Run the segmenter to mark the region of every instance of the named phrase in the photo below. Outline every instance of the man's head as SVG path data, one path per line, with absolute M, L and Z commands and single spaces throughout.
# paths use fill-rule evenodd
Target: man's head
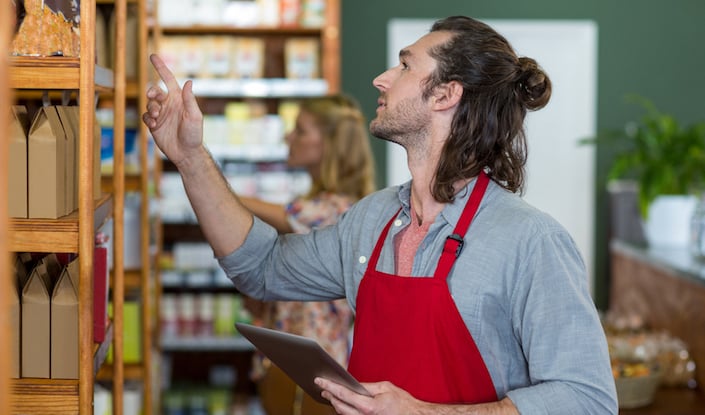
M 441 92 L 460 89 L 461 96 L 457 99 L 448 137 L 444 145 L 431 190 L 437 201 L 452 202 L 455 192 L 454 184 L 461 180 L 477 176 L 481 170 L 487 168 L 491 177 L 505 188 L 515 192 L 522 190 L 526 157 L 526 143 L 523 126 L 526 110 L 536 110 L 546 105 L 551 95 L 551 84 L 548 77 L 532 58 L 518 57 L 506 39 L 486 24 L 467 17 L 454 16 L 434 22 L 429 34 L 408 48 L 414 57 L 425 53 L 427 59 L 423 61 L 426 72 L 421 82 L 422 91 L 417 99 L 407 98 L 417 108 L 422 108 Z M 399 71 L 404 77 L 406 49 L 400 53 L 400 66 L 390 69 L 374 81 L 381 93 L 377 117 L 370 126 L 374 135 L 381 125 L 394 125 L 392 118 L 409 131 L 423 131 L 429 113 L 421 111 L 418 119 L 411 119 L 420 112 L 406 111 L 406 117 L 401 119 L 401 111 L 383 111 L 387 102 L 386 91 L 378 85 L 378 80 L 386 81 L 389 72 Z M 400 142 L 393 137 L 381 136 L 392 141 Z
M 425 145 L 425 139 L 431 128 L 431 114 L 433 106 L 425 92 L 423 87 L 436 69 L 436 60 L 428 52 L 438 45 L 446 43 L 451 37 L 450 32 L 436 32 L 427 34 L 414 43 L 402 49 L 399 53 L 399 64 L 389 69 L 374 79 L 373 83 L 380 92 L 378 102 L 377 115 L 370 124 L 371 133 L 376 136 L 400 144 L 408 150 L 424 151 L 418 147 Z

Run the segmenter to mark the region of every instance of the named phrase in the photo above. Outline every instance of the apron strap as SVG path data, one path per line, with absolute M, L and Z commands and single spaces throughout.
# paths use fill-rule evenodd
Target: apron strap
M 448 275 L 455 261 L 462 251 L 464 244 L 464 237 L 478 209 L 489 182 L 489 178 L 485 172 L 481 171 L 471 194 L 452 234 L 447 237 L 436 270 L 433 277 L 445 279 Z
M 392 224 L 402 210 L 401 206 L 397 211 L 392 217 L 381 232 L 379 237 L 377 238 L 377 242 L 374 249 L 368 262 L 368 268 L 371 267 L 371 269 L 375 270 L 377 266 L 378 259 L 381 253 L 382 247 L 383 245 L 389 230 Z

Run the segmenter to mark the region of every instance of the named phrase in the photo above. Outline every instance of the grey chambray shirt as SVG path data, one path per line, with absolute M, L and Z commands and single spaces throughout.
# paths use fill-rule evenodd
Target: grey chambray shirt
M 617 414 L 618 406 L 605 337 L 589 289 L 585 266 L 572 238 L 560 224 L 548 215 L 530 206 L 518 196 L 490 181 L 481 205 L 466 235 L 464 247 L 448 278 L 451 294 L 462 317 L 477 345 L 491 376 L 499 399 L 508 395 L 522 414 Z M 409 209 L 410 183 L 379 191 L 358 202 L 336 224 L 305 235 L 278 235 L 274 229 L 256 218 L 243 246 L 218 261 L 240 291 L 255 298 L 267 300 L 326 300 L 345 297 L 354 310 L 358 287 L 377 239 L 389 219 L 402 207 L 390 230 L 379 260 L 378 270 L 394 274 L 394 236 L 410 223 Z M 452 233 L 474 185 L 474 180 L 435 219 L 414 258 L 413 276 L 433 276 L 446 237 Z

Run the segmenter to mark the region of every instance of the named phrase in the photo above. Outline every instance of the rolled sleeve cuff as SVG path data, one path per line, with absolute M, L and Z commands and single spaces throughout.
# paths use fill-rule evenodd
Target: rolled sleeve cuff
M 245 273 L 258 267 L 265 256 L 264 254 L 270 250 L 278 235 L 275 229 L 268 225 L 258 218 L 254 217 L 253 225 L 244 242 L 240 247 L 229 254 L 223 257 L 217 259 L 220 265 L 228 276 L 231 277 Z

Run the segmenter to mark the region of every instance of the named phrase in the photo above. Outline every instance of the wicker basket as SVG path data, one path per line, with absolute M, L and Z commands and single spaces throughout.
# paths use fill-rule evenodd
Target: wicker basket
M 620 377 L 615 380 L 617 393 L 618 397 L 619 407 L 623 409 L 639 408 L 651 404 L 655 393 L 660 383 L 660 373 L 653 373 L 647 376 L 629 377 Z

